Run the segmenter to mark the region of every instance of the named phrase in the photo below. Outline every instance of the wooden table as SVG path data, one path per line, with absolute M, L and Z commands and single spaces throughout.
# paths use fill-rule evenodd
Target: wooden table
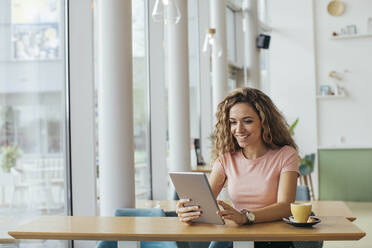
M 234 242 L 234 247 L 243 247 L 247 244 L 246 240 L 250 244 L 254 241 L 308 241 L 331 240 L 358 240 L 365 236 L 364 232 L 352 223 L 343 217 L 334 216 L 332 217 L 320 217 L 322 221 L 313 228 L 296 228 L 281 221 L 243 226 L 238 226 L 231 222 L 227 222 L 226 225 L 221 225 L 199 224 L 189 225 L 181 223 L 178 218 L 166 217 L 103 217 L 91 216 L 87 217 L 71 216 L 42 216 L 36 220 L 21 226 L 9 232 L 10 235 L 17 239 L 73 240 L 106 240 L 133 241 L 131 242 L 119 242 L 119 247 L 129 247 L 129 245 L 137 245 L 141 241 L 244 241 L 242 242 Z
M 344 202 L 340 201 L 312 201 L 313 211 L 317 216 L 341 216 L 346 218 L 351 221 L 354 221 L 356 218 L 351 211 Z M 175 211 L 177 201 L 173 200 L 163 200 L 159 201 L 153 200 L 136 200 L 136 208 L 161 208 L 165 211 Z
M 342 216 L 346 218 L 350 221 L 352 221 L 356 220 L 356 216 L 354 215 L 353 214 L 346 204 L 342 201 L 311 201 L 312 203 L 312 209 L 315 214 L 321 216 Z
M 138 245 L 138 241 L 234 241 L 234 247 L 246 247 L 247 241 L 303 241 L 328 240 L 359 240 L 366 234 L 348 220 L 352 221 L 356 219 L 343 201 L 313 201 L 313 210 L 321 218 L 321 222 L 313 228 L 296 228 L 282 222 L 276 222 L 257 224 L 250 226 L 237 226 L 229 220 L 225 226 L 202 224 L 195 224 L 190 226 L 180 223 L 177 218 L 165 217 L 98 217 L 44 216 L 28 224 L 16 228 L 8 233 L 16 239 L 46 239 L 69 240 L 119 240 L 119 247 L 132 247 Z M 150 200 L 140 200 L 135 203 L 137 208 L 148 208 L 157 207 L 169 211 L 174 211 L 177 201 L 169 200 L 162 201 Z M 252 246 L 252 242 L 248 242 L 248 245 Z
M 192 169 L 192 172 L 200 172 L 207 173 L 211 173 L 212 169 L 212 165 L 207 164 L 205 165 L 199 165 L 195 168 L 197 169 Z

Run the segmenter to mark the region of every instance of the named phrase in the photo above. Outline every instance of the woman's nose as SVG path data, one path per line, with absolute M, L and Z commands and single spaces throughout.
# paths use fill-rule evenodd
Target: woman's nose
M 238 131 L 242 131 L 244 129 L 242 123 L 239 122 L 238 121 L 236 130 Z

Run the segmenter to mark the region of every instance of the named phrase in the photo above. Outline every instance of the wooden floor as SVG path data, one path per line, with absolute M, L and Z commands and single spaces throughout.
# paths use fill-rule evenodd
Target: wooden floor
M 372 202 L 346 202 L 346 203 L 353 213 L 357 218 L 354 222 L 357 226 L 367 233 L 365 237 L 358 241 L 345 241 L 347 242 L 331 241 L 325 242 L 323 247 L 326 248 L 370 248 L 372 247 Z

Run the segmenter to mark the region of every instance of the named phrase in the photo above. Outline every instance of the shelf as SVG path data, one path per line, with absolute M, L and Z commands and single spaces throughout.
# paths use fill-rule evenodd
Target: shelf
M 342 95 L 317 95 L 317 97 L 316 95 L 317 99 L 337 99 L 346 98 L 346 95 L 344 94 L 340 94 Z
M 361 34 L 349 35 L 345 35 L 331 36 L 331 38 L 329 39 L 334 40 L 348 39 L 363 38 L 372 37 L 372 33 L 368 34 Z

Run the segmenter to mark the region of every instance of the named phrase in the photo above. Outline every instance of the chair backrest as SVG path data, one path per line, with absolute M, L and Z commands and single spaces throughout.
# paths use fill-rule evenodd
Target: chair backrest
M 310 201 L 310 192 L 308 186 L 304 185 L 298 185 L 296 191 L 296 200 L 301 201 Z
M 163 210 L 159 208 L 139 209 L 141 208 L 121 208 L 115 210 L 114 216 L 121 217 L 127 216 L 134 217 L 134 216 L 141 217 L 164 217 L 166 216 Z M 164 248 L 177 248 L 177 246 L 176 242 L 163 242 L 147 241 L 143 241 L 145 242 L 140 242 L 141 244 L 141 248 L 155 248 L 159 247 Z M 117 241 L 99 241 L 96 247 L 97 248 L 117 248 Z
M 144 209 L 138 208 L 121 208 L 115 210 L 114 216 L 130 216 L 135 217 L 133 216 L 144 217 L 164 217 L 166 216 L 163 210 L 159 208 L 151 208 L 147 209 L 143 208 Z

